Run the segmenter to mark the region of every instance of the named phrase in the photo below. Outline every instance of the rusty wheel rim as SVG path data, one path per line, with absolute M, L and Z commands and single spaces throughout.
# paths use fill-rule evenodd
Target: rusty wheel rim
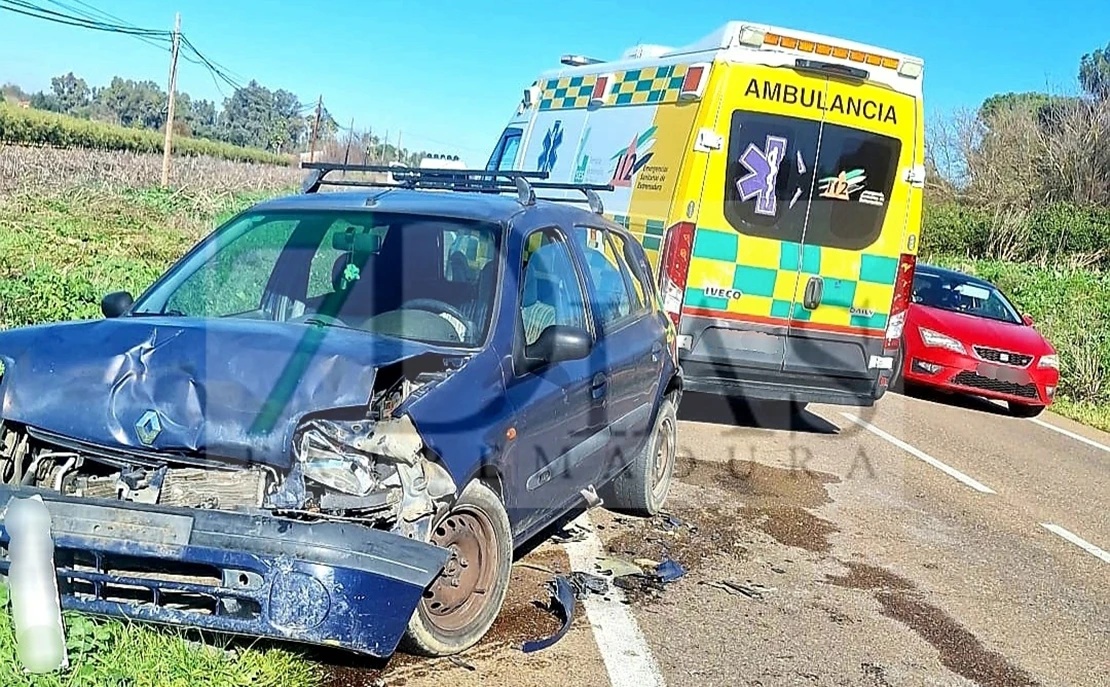
M 671 469 L 675 461 L 676 449 L 675 430 L 673 420 L 667 416 L 660 425 L 657 439 L 658 443 L 655 457 L 652 493 L 656 500 L 660 499 L 665 492 L 668 485 Z
M 431 543 L 450 550 L 451 554 L 441 574 L 423 596 L 422 605 L 426 618 L 438 629 L 445 632 L 462 632 L 481 615 L 491 597 L 496 576 L 497 542 L 491 519 L 483 512 L 475 508 L 465 507 L 448 515 L 432 532 Z

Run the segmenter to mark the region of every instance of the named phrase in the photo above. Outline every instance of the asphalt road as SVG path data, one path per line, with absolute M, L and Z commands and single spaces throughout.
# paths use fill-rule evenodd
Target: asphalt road
M 599 508 L 578 521 L 591 531 L 585 542 L 543 542 L 517 565 L 507 606 L 488 640 L 456 661 L 420 661 L 401 656 L 382 667 L 331 669 L 335 685 L 591 685 L 620 687 L 734 685 L 1087 685 L 1110 686 L 1110 437 L 1047 413 L 1036 421 L 1012 419 L 990 402 L 890 395 L 867 411 L 819 405 L 791 418 L 760 408 L 735 407 L 713 397 L 688 396 L 682 403 L 678 479 L 667 508 L 676 519 L 668 523 L 616 517 Z M 666 554 L 683 565 L 688 574 L 661 590 L 612 591 L 577 604 L 573 628 L 561 642 L 544 651 L 524 655 L 519 643 L 551 632 L 558 623 L 536 604 L 546 603 L 549 571 L 591 570 L 600 551 L 659 562 Z

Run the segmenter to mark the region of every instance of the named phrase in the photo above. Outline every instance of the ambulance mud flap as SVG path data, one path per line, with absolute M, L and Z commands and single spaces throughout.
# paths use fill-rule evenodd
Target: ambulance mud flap
M 328 646 L 383 658 L 392 655 L 425 589 L 436 579 L 448 559 L 448 550 L 388 532 L 350 523 L 302 522 L 253 513 L 162 507 L 130 502 L 68 498 L 51 491 L 0 486 L 0 515 L 11 499 L 39 493 L 50 511 L 63 608 L 71 610 L 233 634 Z M 0 548 L 7 548 L 8 532 L 0 526 Z M 8 560 L 0 555 L 0 574 L 7 576 Z

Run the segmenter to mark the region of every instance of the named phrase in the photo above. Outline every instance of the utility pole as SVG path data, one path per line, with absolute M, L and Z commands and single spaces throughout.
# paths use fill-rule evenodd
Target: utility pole
M 314 123 L 312 133 L 310 148 L 310 162 L 314 162 L 317 139 L 322 115 L 322 93 L 318 98 Z
M 349 162 L 350 151 L 353 138 L 355 137 L 354 124 L 354 120 L 352 117 L 350 126 L 348 132 L 348 137 L 344 160 L 345 167 Z
M 399 129 L 398 135 L 397 152 L 398 160 L 407 166 L 407 162 L 403 158 L 401 145 L 402 139 L 402 133 Z
M 171 156 L 173 128 L 175 116 L 175 100 L 177 69 L 180 41 L 180 30 L 181 20 L 180 13 L 176 13 L 174 30 L 172 38 L 171 61 L 168 92 L 168 101 L 164 147 L 164 153 L 162 169 L 161 186 L 166 189 L 169 184 L 170 156 Z

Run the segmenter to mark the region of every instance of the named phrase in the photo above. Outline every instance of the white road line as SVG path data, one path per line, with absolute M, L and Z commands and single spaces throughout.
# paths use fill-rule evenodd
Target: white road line
M 1057 535 L 1072 543 L 1105 562 L 1110 564 L 1110 553 L 1105 551 L 1081 538 L 1065 529 L 1057 525 L 1048 523 L 1040 523 L 1043 527 Z
M 936 459 L 854 415 L 847 413 L 841 413 L 844 417 L 892 444 L 900 448 L 926 463 L 936 468 L 977 491 L 987 494 L 995 494 L 995 491 L 974 479 Z
M 648 646 L 644 636 L 627 606 L 623 602 L 623 591 L 612 586 L 607 599 L 591 594 L 583 601 L 599 650 L 603 658 L 612 687 L 665 687 L 663 676 Z M 602 554 L 602 545 L 588 516 L 584 514 L 575 521 L 588 532 L 584 541 L 563 543 L 569 557 L 572 570 L 593 571 L 595 562 Z
M 1078 434 L 1039 419 L 1034 418 L 1031 421 L 1039 426 L 1043 427 L 1100 450 L 1110 453 L 1110 447 Z

